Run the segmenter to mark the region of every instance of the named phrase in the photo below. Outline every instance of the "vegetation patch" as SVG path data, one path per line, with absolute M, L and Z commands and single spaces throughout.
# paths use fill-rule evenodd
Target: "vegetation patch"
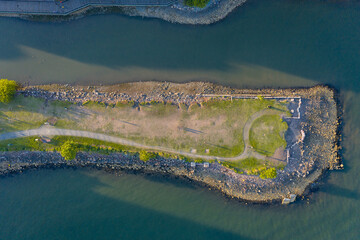
M 255 175 L 259 175 L 262 178 L 275 178 L 276 176 L 276 170 L 279 169 L 283 169 L 284 166 L 281 164 L 275 164 L 266 160 L 261 160 L 251 157 L 252 158 L 247 158 L 242 160 L 236 161 L 222 161 L 221 163 L 223 166 L 233 170 L 235 172 L 241 174 Z
M 143 150 L 139 152 L 139 159 L 145 162 L 149 160 L 157 157 L 158 155 L 156 153 L 152 152 L 148 152 L 148 151 Z
M 251 146 L 258 152 L 266 156 L 270 156 L 274 154 L 275 150 L 281 147 L 285 148 L 287 144 L 285 139 L 284 134 L 288 127 L 287 123 L 283 121 L 279 115 L 264 115 L 254 121 L 251 128 L 249 137 Z
M 18 87 L 18 85 L 15 81 L 11 80 L 4 79 L 0 79 L 0 102 L 3 103 L 7 103 L 11 101 Z
M 209 0 L 185 0 L 185 2 L 184 2 L 186 6 L 194 7 L 203 8 L 211 1 Z
M 277 174 L 276 169 L 272 167 L 273 168 L 264 169 L 266 170 L 261 171 L 259 176 L 261 176 L 259 177 L 263 179 L 272 178 L 270 179 L 276 178 Z

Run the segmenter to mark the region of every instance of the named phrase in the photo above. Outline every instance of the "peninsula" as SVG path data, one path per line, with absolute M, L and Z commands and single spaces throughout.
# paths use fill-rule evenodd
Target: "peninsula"
M 119 13 L 131 16 L 137 16 L 153 18 L 159 18 L 170 22 L 186 24 L 210 24 L 218 21 L 224 18 L 234 9 L 245 2 L 247 0 L 100 0 L 22 0 L 2 0 L 0 3 L 0 16 L 19 17 L 29 19 L 44 19 L 48 20 L 63 19 L 71 19 L 76 18 L 90 14 Z
M 18 88 L 15 95 L 8 103 L 0 103 L 0 174 L 5 175 L 31 168 L 76 166 L 80 167 L 93 166 L 113 171 L 127 170 L 160 174 L 167 174 L 192 180 L 218 190 L 231 197 L 257 202 L 281 201 L 288 203 L 295 200 L 295 196 L 305 195 L 309 186 L 327 169 L 338 169 L 343 167 L 338 154 L 339 130 L 339 111 L 334 90 L 325 86 L 297 89 L 238 89 L 200 82 L 181 84 L 162 82 L 139 82 L 107 86 L 38 85 Z

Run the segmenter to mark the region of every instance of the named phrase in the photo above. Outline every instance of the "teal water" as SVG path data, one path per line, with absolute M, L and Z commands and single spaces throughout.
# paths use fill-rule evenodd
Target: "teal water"
M 14 19 L 0 18 L 0 76 L 32 83 L 65 82 L 70 83 L 113 83 L 126 81 L 155 79 L 177 81 L 207 80 L 237 87 L 260 87 L 309 86 L 321 83 L 331 84 L 339 89 L 344 107 L 343 147 L 345 170 L 326 174 L 318 190 L 306 199 L 289 206 L 246 205 L 233 200 L 228 200 L 217 193 L 182 182 L 159 177 L 149 177 L 127 174 L 117 176 L 94 170 L 42 170 L 0 179 L 0 239 L 341 239 L 360 239 L 360 151 L 358 147 L 360 143 L 360 67 L 360 5 L 355 1 L 338 1 L 251 0 L 238 9 L 222 22 L 209 26 L 183 26 L 152 19 L 129 18 L 115 15 L 105 16 L 94 16 L 67 23 L 35 23 Z

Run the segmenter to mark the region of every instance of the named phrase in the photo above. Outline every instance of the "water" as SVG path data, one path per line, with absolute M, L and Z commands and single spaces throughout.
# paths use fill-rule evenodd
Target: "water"
M 186 26 L 170 24 L 157 20 L 145 20 L 114 15 L 110 16 L 95 16 L 72 22 L 59 24 L 33 23 L 15 19 L 0 19 L 0 76 L 32 83 L 113 83 L 126 81 L 155 79 L 176 81 L 207 80 L 237 87 L 288 86 L 309 86 L 321 83 L 331 84 L 339 89 L 344 106 L 344 118 L 343 145 L 345 170 L 326 174 L 318 191 L 306 199 L 289 206 L 278 206 L 246 205 L 233 200 L 228 200 L 217 193 L 177 181 L 133 175 L 114 176 L 101 171 L 79 170 L 42 170 L 0 179 L 0 239 L 340 239 L 360 239 L 360 180 L 358 176 L 360 169 L 360 133 L 358 124 L 360 120 L 360 8 L 359 3 L 335 1 L 251 0 L 223 21 L 211 26 Z

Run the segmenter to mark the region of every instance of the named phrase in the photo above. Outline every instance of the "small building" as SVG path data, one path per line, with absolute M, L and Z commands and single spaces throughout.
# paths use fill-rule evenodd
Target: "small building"
M 209 167 L 209 163 L 208 162 L 204 162 L 203 164 L 204 168 L 208 168 Z
M 192 148 L 191 147 L 190 151 L 192 154 L 196 154 L 197 152 L 197 150 Z
M 195 162 L 191 162 L 190 165 L 192 167 L 196 167 L 196 163 Z
M 210 153 L 210 149 L 205 149 L 205 153 L 208 154 Z

